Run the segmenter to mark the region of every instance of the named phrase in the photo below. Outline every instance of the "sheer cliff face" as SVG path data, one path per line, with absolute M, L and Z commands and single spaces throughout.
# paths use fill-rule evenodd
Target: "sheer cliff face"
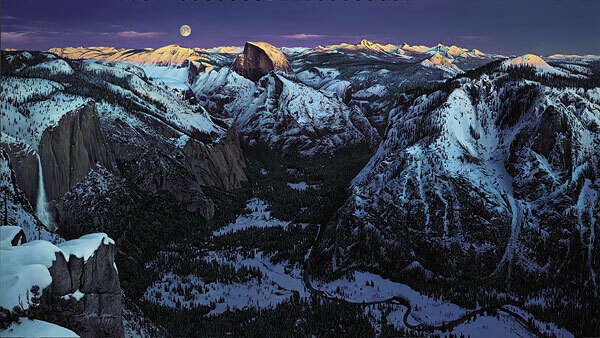
M 46 196 L 48 200 L 53 200 L 59 197 L 80 181 L 98 162 L 111 171 L 119 173 L 113 155 L 101 129 L 95 103 L 90 101 L 76 109 L 67 113 L 54 125 L 44 130 L 38 147 L 38 151 L 42 166 Z M 24 191 L 31 204 L 37 203 L 39 173 L 36 154 L 35 150 L 24 143 L 17 140 L 2 141 L 2 146 L 11 157 L 16 174 L 18 186 Z
M 57 126 L 45 130 L 42 136 L 39 147 L 40 156 L 44 178 L 44 183 L 48 200 L 53 200 L 61 196 L 67 191 L 84 178 L 95 165 L 99 163 L 112 172 L 119 173 L 111 150 L 100 127 L 100 122 L 95 103 L 90 101 L 83 106 L 72 112 L 65 115 L 59 122 Z
M 244 52 L 238 56 L 234 65 L 234 70 L 250 80 L 255 81 L 259 79 L 273 70 L 278 71 L 282 71 L 288 73 L 293 73 L 293 71 L 289 64 L 287 59 L 283 53 L 273 46 L 264 42 L 247 42 L 244 48 Z

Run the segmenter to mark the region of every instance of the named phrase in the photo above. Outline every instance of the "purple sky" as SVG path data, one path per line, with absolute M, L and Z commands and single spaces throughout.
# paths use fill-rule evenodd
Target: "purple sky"
M 52 47 L 80 46 L 112 46 L 120 48 L 153 48 L 174 44 L 188 47 L 243 46 L 245 41 L 265 41 L 278 46 L 312 46 L 344 42 L 355 43 L 364 38 L 375 42 L 399 44 L 403 43 L 433 45 L 439 42 L 508 55 L 530 53 L 546 55 L 556 53 L 600 54 L 600 0 L 403 0 L 390 2 L 372 1 L 253 1 L 241 2 L 160 0 L 140 1 L 96 0 L 2 0 L 1 5 L 1 47 L 44 51 Z M 186 38 L 180 37 L 178 29 L 183 23 L 192 26 L 192 35 Z

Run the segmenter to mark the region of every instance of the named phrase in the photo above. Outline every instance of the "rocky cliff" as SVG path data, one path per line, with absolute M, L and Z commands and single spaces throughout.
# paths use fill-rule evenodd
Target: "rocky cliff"
M 0 142 L 0 147 L 9 158 L 6 163 L 9 163 L 15 177 L 14 182 L 25 195 L 30 202 L 35 206 L 38 188 L 38 182 L 37 178 L 39 177 L 38 164 L 35 150 L 24 143 L 10 138 L 3 134 L 2 140 Z
M 103 336 L 120 337 L 124 336 L 123 325 L 121 292 L 118 273 L 114 259 L 117 251 L 113 241 L 107 237 L 102 239 L 100 244 L 88 259 L 72 253 L 67 257 L 61 252 L 56 252 L 56 259 L 48 270 L 52 278 L 52 283 L 48 289 L 48 295 L 42 298 L 41 308 L 50 311 L 56 311 L 55 305 L 48 302 L 54 296 L 58 296 L 72 300 L 76 303 L 68 310 L 58 313 L 63 316 L 71 318 L 80 325 L 74 330 L 83 337 L 98 337 Z M 58 246 L 62 248 L 67 246 L 74 241 L 70 241 Z
M 78 108 L 63 115 L 57 123 L 42 132 L 38 148 L 44 179 L 44 184 L 48 200 L 53 200 L 59 197 L 80 181 L 98 162 L 113 172 L 118 172 L 114 158 L 101 129 L 97 110 L 94 102 L 90 101 Z M 39 172 L 36 151 L 27 144 L 9 136 L 4 136 L 0 145 L 11 157 L 12 167 L 15 172 L 17 184 L 33 205 L 37 204 Z
M 246 181 L 246 175 L 244 171 L 245 165 L 245 161 L 242 152 L 236 128 L 233 126 L 228 129 L 226 136 L 218 143 L 208 146 L 198 142 L 188 141 L 182 150 L 185 155 L 185 166 L 189 171 L 193 173 L 198 183 L 204 185 L 214 186 L 226 190 L 240 187 L 242 182 Z
M 238 56 L 234 64 L 234 70 L 245 77 L 254 81 L 255 81 L 273 70 L 288 73 L 294 73 L 284 54 L 275 47 L 265 42 L 247 42 L 244 48 L 244 52 Z
M 59 197 L 84 178 L 96 163 L 101 163 L 104 167 L 113 172 L 118 172 L 115 161 L 101 128 L 95 103 L 92 101 L 63 116 L 57 126 L 45 130 L 40 141 L 39 149 L 44 177 L 44 183 L 48 200 L 53 200 Z
M 18 316 L 22 316 L 25 310 L 34 318 L 49 321 L 70 329 L 83 337 L 122 337 L 124 333 L 123 325 L 121 292 L 118 271 L 114 260 L 116 251 L 115 242 L 103 233 L 88 234 L 77 239 L 54 245 L 46 241 L 38 241 L 28 242 L 23 230 L 16 226 L 1 226 L 0 230 L 2 237 L 0 246 L 3 268 L 0 276 L 3 284 L 3 293 L 0 297 L 0 307 L 14 312 Z M 41 292 L 39 300 L 32 299 L 34 287 L 38 287 Z

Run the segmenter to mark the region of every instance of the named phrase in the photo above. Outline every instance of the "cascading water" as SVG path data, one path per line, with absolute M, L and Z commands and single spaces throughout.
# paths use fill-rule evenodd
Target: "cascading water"
M 43 178 L 43 174 L 41 162 L 39 155 L 36 155 L 38 162 L 39 181 L 38 188 L 38 193 L 36 209 L 36 213 L 39 219 L 47 228 L 51 229 L 55 226 L 51 215 L 48 209 L 45 191 Z

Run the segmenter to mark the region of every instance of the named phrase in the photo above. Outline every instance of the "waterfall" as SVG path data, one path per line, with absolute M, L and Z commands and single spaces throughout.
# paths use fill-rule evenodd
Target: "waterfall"
M 36 209 L 36 213 L 39 219 L 47 228 L 51 229 L 55 226 L 51 215 L 48 209 L 45 190 L 44 186 L 42 166 L 39 154 L 36 155 L 38 162 L 38 176 L 39 180 L 38 189 L 38 193 Z

